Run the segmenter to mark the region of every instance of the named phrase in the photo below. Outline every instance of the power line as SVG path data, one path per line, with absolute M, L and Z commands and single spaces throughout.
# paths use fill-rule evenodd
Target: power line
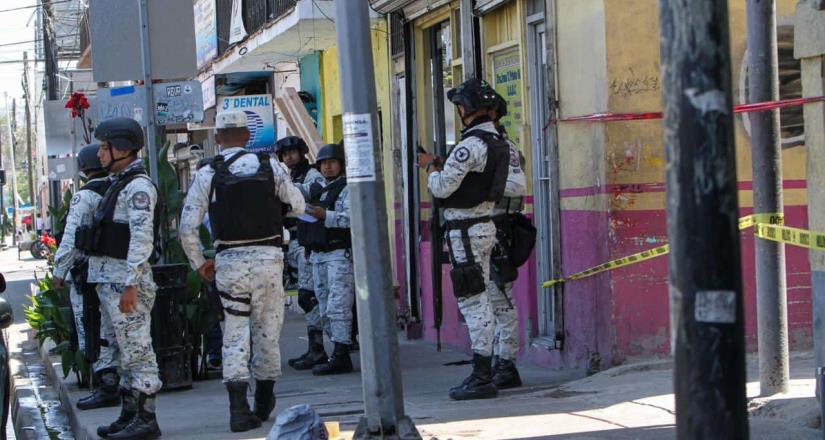
M 34 39 L 36 40 L 20 41 L 21 42 L 8 43 L 0 44 L 0 47 L 4 47 L 24 44 L 33 43 L 40 43 L 44 40 L 40 39 Z M 67 35 L 56 36 L 53 38 L 58 39 L 73 37 L 80 35 L 78 34 L 65 34 Z
M 25 6 L 21 7 L 13 8 L 2 10 L 0 10 L 0 13 L 16 11 L 21 10 L 37 8 L 41 8 L 42 6 L 41 4 L 37 4 L 35 5 Z M 52 5 L 64 3 L 72 3 L 76 0 L 62 0 L 58 1 L 53 1 L 49 3 Z

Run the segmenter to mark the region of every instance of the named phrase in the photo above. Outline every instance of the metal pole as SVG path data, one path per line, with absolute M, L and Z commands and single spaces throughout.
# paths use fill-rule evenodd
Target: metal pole
M 671 250 L 669 258 L 670 287 L 679 311 L 678 315 L 674 381 L 678 439 L 748 439 L 748 422 L 746 409 L 743 290 L 741 271 L 736 168 L 731 89 L 731 69 L 728 26 L 728 5 L 726 0 L 699 0 L 683 1 L 659 0 L 665 131 L 668 229 Z
M 760 387 L 762 395 L 770 395 L 787 391 L 789 380 L 789 361 L 786 287 L 785 252 L 784 244 L 757 238 L 755 244 L 757 287 L 757 316 Z M 748 103 L 778 100 L 779 96 L 775 0 L 746 0 L 748 27 Z M 779 109 L 749 114 L 751 130 L 754 207 L 754 213 L 783 213 L 782 178 Z
M 8 102 L 8 94 L 4 92 L 4 97 L 7 117 L 7 121 L 9 136 L 9 143 L 11 170 L 11 193 L 13 210 L 12 221 L 13 231 L 12 235 L 13 239 L 13 245 L 17 245 L 17 231 L 19 208 L 17 193 L 17 179 L 15 157 L 15 138 L 12 126 L 12 119 Z
M 350 191 L 352 236 L 356 238 L 353 249 L 359 327 L 362 333 L 360 353 L 365 413 L 354 434 L 354 439 L 421 439 L 411 419 L 405 415 L 404 408 L 390 261 L 387 216 L 381 155 L 376 94 L 368 6 L 363 0 L 336 0 L 336 24 L 342 96 L 344 134 L 347 162 L 347 174 Z
M 476 61 L 474 29 L 474 13 L 473 9 L 474 0 L 461 0 L 460 5 L 460 25 L 461 52 L 463 76 L 466 81 L 480 76 L 480 72 L 476 72 Z
M 70 134 L 71 140 L 71 155 L 74 160 L 76 160 L 77 154 L 77 118 L 72 118 L 71 124 L 71 130 Z M 75 171 L 73 181 L 75 191 L 80 188 L 79 173 Z M 70 96 L 74 91 L 74 81 L 73 74 L 71 74 L 71 78 L 69 82 L 69 90 Z
M 157 136 L 158 132 L 155 119 L 155 112 L 154 93 L 152 77 L 151 55 L 150 42 L 148 19 L 148 0 L 140 0 L 141 51 L 143 63 L 143 77 L 146 100 L 144 114 L 146 130 L 146 136 L 149 158 L 150 175 L 155 184 L 159 184 L 158 165 L 158 157 Z

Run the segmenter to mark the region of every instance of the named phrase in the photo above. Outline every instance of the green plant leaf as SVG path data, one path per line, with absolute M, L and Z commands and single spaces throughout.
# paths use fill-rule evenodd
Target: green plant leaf
M 74 357 L 74 352 L 70 351 L 71 350 L 67 350 L 62 353 L 61 358 L 61 365 L 63 373 L 64 380 L 69 374 L 71 372 L 73 359 Z

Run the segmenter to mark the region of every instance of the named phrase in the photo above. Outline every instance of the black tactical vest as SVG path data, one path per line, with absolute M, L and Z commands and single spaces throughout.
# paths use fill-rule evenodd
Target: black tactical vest
M 298 230 L 299 244 L 309 250 L 317 252 L 329 252 L 340 249 L 351 249 L 351 234 L 349 228 L 326 228 L 323 219 L 313 223 L 299 221 Z M 346 186 L 346 180 L 344 176 L 325 187 L 317 183 L 312 186 L 310 193 L 310 204 L 329 210 L 333 208 L 341 193 Z
M 226 161 L 222 155 L 215 156 L 212 166 L 215 171 L 209 194 L 209 216 L 214 237 L 221 241 L 245 241 L 264 240 L 282 236 L 283 232 L 282 220 L 283 216 L 282 203 L 276 193 L 274 181 L 274 172 L 269 159 L 265 154 L 257 155 L 260 163 L 256 173 L 246 176 L 233 175 L 229 170 L 231 164 L 250 152 L 242 151 Z
M 128 223 L 114 222 L 114 215 L 119 194 L 124 190 L 129 183 L 138 178 L 144 178 L 151 181 L 145 169 L 141 165 L 131 169 L 112 183 L 106 191 L 96 213 L 92 227 L 87 232 L 82 233 L 81 242 L 77 246 L 91 256 L 104 256 L 123 260 L 127 260 L 131 235 Z M 160 212 L 163 205 L 159 198 L 156 204 L 153 216 L 154 238 L 155 250 L 158 251 Z
M 92 191 L 103 197 L 112 182 L 108 179 L 101 179 L 87 183 L 76 192 L 79 193 L 82 191 Z M 64 215 L 60 219 L 60 224 L 62 224 L 64 228 L 55 237 L 58 248 L 62 241 L 68 216 L 70 210 L 67 210 Z M 75 234 L 77 235 L 79 229 L 83 227 L 82 225 L 76 229 Z M 77 246 L 77 237 L 75 240 L 75 248 L 79 247 Z
M 509 143 L 501 135 L 478 129 L 464 133 L 462 140 L 472 136 L 477 137 L 483 141 L 487 147 L 487 158 L 484 170 L 480 172 L 470 172 L 465 176 L 457 190 L 446 199 L 436 199 L 438 206 L 445 208 L 470 209 L 486 201 L 498 202 L 503 196 L 506 186 L 507 178 L 509 171 Z

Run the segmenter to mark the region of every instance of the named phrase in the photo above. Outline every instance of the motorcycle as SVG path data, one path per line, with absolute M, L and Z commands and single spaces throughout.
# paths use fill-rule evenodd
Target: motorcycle
M 37 259 L 48 259 L 53 256 L 53 250 L 56 245 L 56 240 L 47 233 L 44 233 L 40 238 L 32 243 L 29 250 L 32 256 Z

